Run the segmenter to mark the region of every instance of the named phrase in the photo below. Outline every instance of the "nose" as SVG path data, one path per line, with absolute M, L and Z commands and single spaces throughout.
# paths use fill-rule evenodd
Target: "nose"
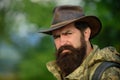
M 63 46 L 68 44 L 68 39 L 66 37 L 62 36 L 60 38 L 60 45 Z

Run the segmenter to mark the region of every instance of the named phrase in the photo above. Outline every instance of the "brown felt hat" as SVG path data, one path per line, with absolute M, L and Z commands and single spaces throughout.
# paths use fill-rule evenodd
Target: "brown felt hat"
M 63 6 L 59 6 L 54 9 L 54 14 L 52 23 L 49 29 L 45 30 L 40 30 L 39 33 L 43 33 L 47 34 L 52 35 L 52 31 L 53 31 L 60 28 L 64 27 L 66 25 L 76 21 L 78 22 L 78 21 L 82 22 L 80 21 L 85 22 L 87 22 L 89 26 L 91 29 L 91 37 L 89 38 L 92 38 L 97 35 L 100 31 L 102 26 L 100 20 L 95 16 L 85 16 L 85 14 L 83 12 L 82 8 L 80 6 L 62 5 Z

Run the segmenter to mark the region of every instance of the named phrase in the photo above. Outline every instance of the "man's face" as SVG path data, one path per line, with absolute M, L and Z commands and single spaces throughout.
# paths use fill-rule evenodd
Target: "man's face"
M 77 29 L 75 28 L 73 24 L 70 24 L 68 25 L 63 28 L 59 30 L 54 31 L 53 34 L 54 39 L 57 51 L 56 52 L 56 62 L 57 64 L 60 68 L 62 72 L 63 75 L 64 73 L 64 77 L 65 76 L 69 74 L 75 70 L 78 66 L 80 66 L 86 54 L 86 44 L 83 34 L 81 34 L 81 32 Z
M 62 28 L 58 30 L 53 31 L 53 35 L 55 44 L 57 50 L 62 46 L 66 45 L 70 45 L 74 47 L 75 48 L 79 48 L 81 45 L 80 39 L 82 35 L 80 31 L 76 28 L 75 27 L 73 23 L 72 23 L 68 25 L 63 28 Z M 64 50 L 63 53 L 68 51 L 69 50 Z

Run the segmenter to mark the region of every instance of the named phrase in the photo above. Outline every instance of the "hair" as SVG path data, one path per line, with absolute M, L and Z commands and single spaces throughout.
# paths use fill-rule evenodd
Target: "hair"
M 84 33 L 85 29 L 89 27 L 90 28 L 91 28 L 89 24 L 87 22 L 81 21 L 76 21 L 74 24 L 77 29 L 80 30 L 81 33 L 84 37 Z M 91 47 L 93 47 L 92 44 L 91 45 Z M 89 42 L 91 43 L 91 41 Z M 89 40 L 90 40 L 90 39 L 89 38 Z
M 76 28 L 80 30 L 82 32 L 84 32 L 85 29 L 89 27 L 90 27 L 88 23 L 86 22 L 80 21 L 76 21 L 78 22 L 74 22 L 76 23 L 74 24 Z

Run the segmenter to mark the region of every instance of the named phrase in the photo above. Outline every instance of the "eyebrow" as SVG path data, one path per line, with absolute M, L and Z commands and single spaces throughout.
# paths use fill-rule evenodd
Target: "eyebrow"
M 71 30 L 66 30 L 66 31 L 61 34 L 65 34 L 71 32 Z
M 68 30 L 65 31 L 61 33 L 63 35 L 67 33 L 72 32 L 72 31 L 68 29 Z M 58 34 L 56 33 L 57 34 L 53 34 L 53 36 L 60 36 L 59 32 Z

